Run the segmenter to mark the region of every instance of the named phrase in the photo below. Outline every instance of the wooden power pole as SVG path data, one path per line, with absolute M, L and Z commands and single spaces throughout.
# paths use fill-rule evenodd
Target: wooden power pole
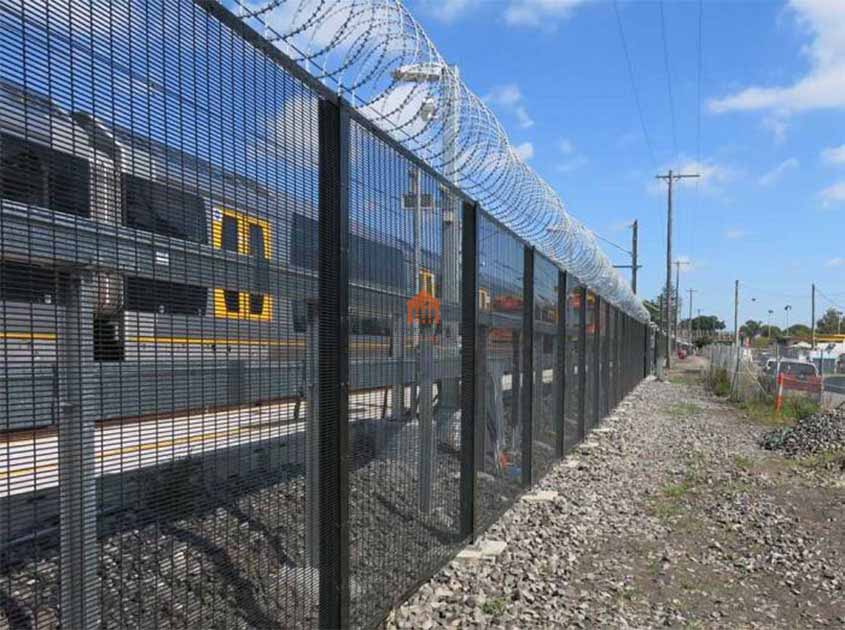
M 700 176 L 699 174 L 676 174 L 670 169 L 667 174 L 655 176 L 658 179 L 666 180 L 668 187 L 667 239 L 666 280 L 666 326 L 667 330 L 666 341 L 666 369 L 671 368 L 671 357 L 673 344 L 672 335 L 673 335 L 672 326 L 672 232 L 673 208 L 672 203 L 673 183 L 678 180 L 686 178 L 696 178 Z

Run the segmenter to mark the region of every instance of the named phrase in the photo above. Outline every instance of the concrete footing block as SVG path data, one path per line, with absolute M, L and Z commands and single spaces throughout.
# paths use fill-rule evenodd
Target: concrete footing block
M 531 494 L 527 494 L 522 497 L 524 501 L 531 503 L 539 503 L 550 502 L 556 500 L 559 492 L 551 490 L 541 490 L 543 491 L 538 491 Z

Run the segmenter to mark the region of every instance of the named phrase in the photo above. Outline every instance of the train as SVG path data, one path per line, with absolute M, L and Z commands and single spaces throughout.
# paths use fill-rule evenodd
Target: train
M 95 268 L 88 286 L 93 320 L 85 329 L 91 350 L 87 364 L 96 368 L 101 392 L 96 411 L 97 419 L 133 418 L 274 401 L 301 394 L 310 302 L 317 296 L 318 234 L 317 192 L 292 195 L 171 146 L 99 118 L 87 111 L 65 111 L 46 95 L 5 80 L 0 83 L 0 211 L 30 217 L 63 216 L 76 226 L 104 233 L 130 230 L 152 238 L 165 263 L 171 247 L 213 253 L 213 273 L 225 278 L 230 261 L 249 267 L 257 281 L 247 291 L 198 283 L 186 272 L 174 272 L 165 264 L 153 277 Z M 8 402 L 0 412 L 0 432 L 35 428 L 55 423 L 60 381 L 57 362 L 69 269 L 0 249 L 0 294 L 4 371 L 0 392 Z M 373 297 L 350 302 L 350 345 L 354 358 L 391 357 L 396 308 L 384 299 L 407 299 L 415 289 L 412 244 L 360 221 L 349 220 L 350 283 Z M 480 277 L 479 303 L 482 311 L 508 310 L 497 296 L 515 294 L 519 289 L 494 277 Z M 419 285 L 437 295 L 443 281 L 439 255 L 423 246 Z

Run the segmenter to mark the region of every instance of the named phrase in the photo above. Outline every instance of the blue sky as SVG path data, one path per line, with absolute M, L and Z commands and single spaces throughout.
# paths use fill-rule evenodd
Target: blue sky
M 703 178 L 676 186 L 675 256 L 692 263 L 681 275 L 681 290 L 695 287 L 694 309 L 717 314 L 732 325 L 734 279 L 742 282 L 740 319 L 766 319 L 769 308 L 774 310 L 773 322 L 783 326 L 785 304 L 793 305 L 790 322 L 810 322 L 810 283 L 845 309 L 845 0 L 702 1 L 700 100 L 699 95 L 699 4 L 696 0 L 664 2 L 665 50 L 659 2 L 619 1 L 619 13 L 642 112 L 640 120 L 613 2 L 564 0 L 408 0 L 408 6 L 448 61 L 459 64 L 464 80 L 494 108 L 513 141 L 530 163 L 561 195 L 573 214 L 602 236 L 622 244 L 630 242 L 626 224 L 636 217 L 640 223 L 640 295 L 654 298 L 665 281 L 666 189 L 653 176 L 670 168 L 700 172 Z M 607 245 L 606 251 L 618 265 L 627 263 L 625 254 Z M 819 296 L 818 309 L 827 306 L 827 298 Z

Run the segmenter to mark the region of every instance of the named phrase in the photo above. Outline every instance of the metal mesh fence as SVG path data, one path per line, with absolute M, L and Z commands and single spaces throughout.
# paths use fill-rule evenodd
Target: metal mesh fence
M 372 627 L 406 594 L 494 520 L 642 378 L 643 344 L 630 341 L 644 327 L 607 304 L 464 197 L 455 187 L 360 117 L 219 4 L 211 1 L 0 0 L 0 308 L 2 351 L 0 390 L 0 628 L 257 628 Z

